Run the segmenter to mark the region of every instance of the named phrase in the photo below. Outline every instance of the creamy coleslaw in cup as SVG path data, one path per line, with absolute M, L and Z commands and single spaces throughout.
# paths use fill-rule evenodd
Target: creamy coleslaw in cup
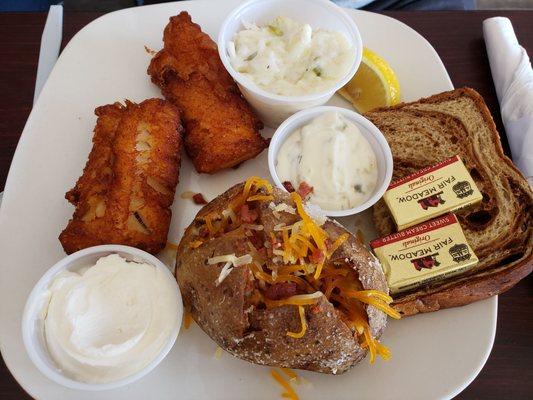
M 242 94 L 267 126 L 275 128 L 288 117 L 300 110 L 325 104 L 333 95 L 353 77 L 361 62 L 363 45 L 360 34 L 355 21 L 340 8 L 329 0 L 249 0 L 237 6 L 226 18 L 220 29 L 217 42 L 220 57 L 224 66 L 238 85 Z M 331 35 L 345 39 L 347 44 L 336 45 L 333 51 L 328 43 L 332 39 Z M 246 38 L 237 39 L 247 31 Z M 351 50 L 345 52 L 347 46 Z M 251 77 L 256 76 L 257 82 Z
M 322 29 L 313 29 L 310 24 L 298 22 L 286 16 L 279 16 L 266 24 L 259 26 L 254 23 L 243 22 L 244 28 L 236 33 L 232 41 L 228 42 L 228 51 L 231 62 L 235 70 L 266 91 L 279 95 L 296 96 L 321 92 L 334 86 L 343 76 L 347 74 L 352 64 L 354 48 L 342 32 Z

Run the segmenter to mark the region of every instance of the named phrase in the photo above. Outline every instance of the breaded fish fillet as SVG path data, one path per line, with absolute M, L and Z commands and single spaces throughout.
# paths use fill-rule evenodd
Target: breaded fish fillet
M 99 107 L 94 111 L 98 117 L 93 139 L 93 146 L 84 170 L 75 187 L 65 194 L 66 199 L 76 207 L 73 217 L 58 238 L 67 254 L 87 247 L 103 244 L 121 244 L 133 246 L 155 254 L 165 246 L 171 216 L 170 207 L 173 201 L 175 189 L 178 182 L 182 136 L 182 129 L 179 112 L 174 105 L 162 99 L 150 99 L 138 104 L 127 101 L 125 106 L 119 103 Z
M 207 34 L 202 32 L 200 26 L 192 22 L 190 15 L 186 12 L 182 12 L 177 16 L 171 17 L 164 31 L 164 48 L 152 59 L 148 72 L 153 82 L 160 87 L 165 97 L 176 105 L 181 110 L 185 128 L 185 147 L 197 171 L 203 173 L 213 173 L 225 168 L 232 167 L 259 154 L 268 145 L 258 132 L 263 126 L 241 94 L 237 86 L 223 65 L 219 57 L 216 45 Z

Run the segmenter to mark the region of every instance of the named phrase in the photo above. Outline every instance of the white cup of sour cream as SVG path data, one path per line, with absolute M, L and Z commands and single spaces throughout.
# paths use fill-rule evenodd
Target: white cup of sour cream
M 36 367 L 49 379 L 70 389 L 97 391 L 119 388 L 140 379 L 154 369 L 168 354 L 175 342 L 181 325 L 183 310 L 181 295 L 173 274 L 159 259 L 137 248 L 119 245 L 101 245 L 82 250 L 65 257 L 48 270 L 35 285 L 27 300 L 22 319 L 22 334 L 25 347 L 30 358 Z M 122 270 L 103 270 L 118 265 Z M 100 266 L 99 270 L 88 273 L 96 265 Z M 104 299 L 112 299 L 109 305 Z M 130 267 L 136 268 L 135 272 L 130 271 Z M 104 264 L 98 260 L 108 260 Z
M 267 125 L 275 128 L 284 120 L 296 112 L 308 108 L 325 104 L 333 95 L 353 77 L 361 62 L 363 45 L 359 31 L 353 19 L 338 6 L 328 0 L 250 0 L 240 5 L 230 13 L 223 23 L 218 36 L 218 48 L 220 57 L 226 69 L 237 83 L 243 95 L 256 111 L 263 122 Z M 318 92 L 291 95 L 285 94 L 276 94 L 256 84 L 253 80 L 239 72 L 235 69 L 230 56 L 231 44 L 238 32 L 246 28 L 246 24 L 253 23 L 260 27 L 264 27 L 280 16 L 289 18 L 301 24 L 309 24 L 313 30 L 319 29 L 331 32 L 338 32 L 345 37 L 350 47 L 350 57 L 347 61 L 346 68 L 341 76 L 335 76 L 335 81 Z M 327 48 L 323 53 L 328 54 Z
M 288 168 L 298 168 L 299 173 L 312 170 L 311 175 L 320 179 L 322 184 L 330 189 L 335 186 L 328 183 L 335 180 L 334 171 L 342 175 L 341 186 L 345 182 L 350 182 L 349 178 L 352 171 L 347 169 L 358 167 L 357 161 L 365 162 L 371 154 L 373 161 L 371 169 L 374 184 L 364 195 L 360 202 L 352 207 L 330 209 L 313 202 L 313 193 L 309 201 L 320 208 L 324 214 L 333 217 L 340 217 L 352 215 L 362 212 L 373 205 L 381 198 L 388 187 L 392 178 L 393 164 L 392 154 L 387 141 L 378 128 L 370 121 L 354 111 L 340 107 L 326 106 L 320 106 L 297 112 L 282 123 L 273 135 L 268 151 L 268 163 L 271 176 L 275 185 L 286 191 L 281 174 L 280 155 L 284 157 L 291 153 L 292 159 L 303 157 L 303 161 L 288 160 L 284 167 L 285 173 Z M 329 130 L 328 127 L 320 126 L 313 131 L 308 128 L 318 121 L 324 122 L 323 116 L 339 116 L 333 119 L 337 124 L 341 121 L 347 122 L 356 132 L 360 144 L 350 147 L 346 141 L 346 137 L 336 141 L 330 146 L 327 142 L 331 137 L 326 135 L 322 136 L 325 142 L 321 145 L 316 138 Z M 299 135 L 298 151 L 308 152 L 302 156 L 294 151 L 287 153 L 287 147 L 280 153 L 285 144 L 292 145 L 294 140 L 287 141 L 293 135 Z M 319 183 L 303 177 L 303 181 L 311 187 L 319 187 Z M 307 131 L 303 136 L 301 127 L 306 127 Z M 294 189 L 298 189 L 297 183 L 292 182 Z M 334 202 L 334 197 L 332 193 L 330 203 Z M 335 160 L 337 154 L 341 160 Z M 333 158 L 334 168 L 330 163 Z M 351 174 L 356 179 L 358 175 Z M 365 164 L 359 167 L 366 168 Z M 361 181 L 355 183 L 365 183 Z

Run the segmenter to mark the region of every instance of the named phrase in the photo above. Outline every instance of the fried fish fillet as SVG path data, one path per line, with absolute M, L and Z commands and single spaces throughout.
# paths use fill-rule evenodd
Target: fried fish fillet
M 202 32 L 200 26 L 192 22 L 190 15 L 186 12 L 182 12 L 177 16 L 171 17 L 164 31 L 164 48 L 155 55 L 148 69 L 148 73 L 154 83 L 160 87 L 165 97 L 180 108 L 185 127 L 185 148 L 197 171 L 203 173 L 213 173 L 225 168 L 232 167 L 256 156 L 267 146 L 267 142 L 258 132 L 263 126 L 241 94 L 237 86 L 223 65 L 219 57 L 216 44 L 208 35 Z
M 98 117 L 93 138 L 93 146 L 84 170 L 73 189 L 66 193 L 66 199 L 76 207 L 73 217 L 58 238 L 67 254 L 95 245 L 106 244 L 120 244 L 133 246 L 152 253 L 160 251 L 165 245 L 171 217 L 170 209 L 178 181 L 182 140 L 182 128 L 178 108 L 163 99 L 150 99 L 138 104 L 127 101 L 125 105 L 118 103 L 99 107 L 94 111 Z

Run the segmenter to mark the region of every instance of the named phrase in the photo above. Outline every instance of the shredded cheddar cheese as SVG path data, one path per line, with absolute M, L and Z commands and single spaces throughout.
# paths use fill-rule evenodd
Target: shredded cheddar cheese
M 267 180 L 254 176 L 252 176 L 246 180 L 244 187 L 243 192 L 242 198 L 246 201 L 249 197 L 251 192 L 254 187 L 258 190 L 260 188 L 264 188 L 268 194 L 272 194 L 273 189 L 271 185 Z
M 307 324 L 305 316 L 305 310 L 303 306 L 299 305 L 298 308 L 301 324 L 301 331 L 296 333 L 292 332 L 287 332 L 287 336 L 298 339 L 303 337 L 305 335 L 307 328 Z
M 268 201 L 273 200 L 273 196 L 271 195 L 254 195 L 249 197 L 248 197 L 246 201 L 248 202 L 255 201 Z
M 399 319 L 402 317 L 398 312 L 388 305 L 392 302 L 392 298 L 379 291 L 359 291 L 347 290 L 343 293 L 346 295 L 354 298 L 364 303 L 372 305 L 380 310 L 384 312 L 391 317 L 395 319 Z M 387 300 L 385 296 L 389 298 Z
M 245 182 L 242 195 L 241 195 L 230 204 L 227 209 L 223 210 L 220 216 L 217 212 L 213 212 L 199 218 L 199 220 L 204 220 L 210 239 L 220 232 L 224 232 L 227 227 L 231 224 L 233 225 L 238 223 L 237 213 L 244 204 L 248 201 L 269 201 L 274 199 L 272 195 L 273 189 L 271 185 L 267 180 L 257 177 L 250 177 Z M 267 194 L 258 193 L 262 188 Z
M 227 277 L 234 267 L 238 267 L 244 265 L 252 263 L 253 259 L 251 255 L 247 254 L 236 258 L 235 254 L 227 254 L 225 255 L 215 256 L 208 259 L 207 262 L 208 265 L 214 265 L 220 263 L 225 263 L 221 270 L 216 282 L 216 287 Z
M 299 397 L 291 386 L 289 382 L 286 381 L 276 370 L 272 369 L 271 371 L 271 375 L 282 387 L 285 391 L 282 395 L 285 398 L 287 398 L 291 400 L 299 400 Z
M 189 243 L 189 247 L 190 249 L 194 249 L 200 247 L 203 243 L 203 241 L 199 240 L 194 240 Z
M 314 279 L 317 280 L 321 277 L 320 276 L 323 266 L 324 262 L 323 261 L 318 264 L 314 275 Z
M 369 304 L 393 318 L 400 318 L 400 314 L 390 306 L 392 299 L 388 294 L 377 290 L 363 290 L 355 268 L 343 256 L 334 258 L 334 254 L 351 237 L 347 232 L 332 238 L 323 227 L 325 219 L 318 218 L 308 205 L 304 205 L 301 197 L 296 191 L 290 194 L 294 207 L 284 203 L 275 205 L 272 185 L 266 180 L 255 176 L 247 179 L 243 186 L 242 193 L 235 196 L 220 214 L 214 212 L 202 217 L 206 228 L 200 226 L 198 233 L 199 237 L 189 243 L 190 248 L 198 247 L 211 238 L 230 229 L 242 228 L 248 238 L 249 254 L 239 257 L 232 254 L 208 258 L 208 264 L 224 263 L 216 285 L 223 281 L 235 266 L 246 265 L 257 285 L 248 299 L 252 305 L 263 304 L 268 308 L 287 306 L 297 306 L 301 328 L 299 332 L 286 332 L 287 336 L 296 339 L 304 337 L 308 329 L 304 306 L 316 306 L 322 296 L 332 303 L 343 315 L 345 321 L 357 337 L 362 347 L 368 349 L 371 364 L 378 355 L 385 359 L 390 359 L 390 350 L 373 337 L 368 319 L 367 308 Z M 282 220 L 267 234 L 263 225 L 254 224 L 257 210 L 252 202 L 270 202 L 268 206 L 274 217 L 280 219 L 282 211 L 300 218 L 289 226 Z M 299 294 L 276 300 L 270 299 L 264 291 L 271 285 L 282 284 L 288 285 Z M 290 386 L 276 371 L 272 370 L 272 375 L 286 390 L 282 396 L 293 400 L 298 398 Z M 294 379 L 287 371 L 283 370 L 286 375 Z
M 293 370 L 289 368 L 281 367 L 280 370 L 286 374 L 290 379 L 292 381 L 298 381 L 298 375 Z
M 331 256 L 345 241 L 349 238 L 349 234 L 347 233 L 345 233 L 341 235 L 332 243 L 331 247 L 328 252 L 328 256 Z
M 219 346 L 218 345 L 215 351 L 215 354 L 214 355 L 216 359 L 220 359 L 222 355 L 222 348 Z
M 326 250 L 325 239 L 328 237 L 324 230 L 315 223 L 309 216 L 306 212 L 303 207 L 302 200 L 301 196 L 296 192 L 292 192 L 291 197 L 295 203 L 298 214 L 303 220 L 303 228 L 310 233 L 314 240 L 320 250 Z
M 183 318 L 184 326 L 185 329 L 189 329 L 192 319 L 192 317 L 190 313 L 186 311 L 185 310 Z
M 358 332 L 358 334 L 363 336 L 362 347 L 364 348 L 368 348 L 370 356 L 370 364 L 374 363 L 377 354 L 386 360 L 390 359 L 390 352 L 388 348 L 380 343 L 377 339 L 373 338 L 371 332 L 367 319 L 363 317 L 360 306 L 353 302 L 359 300 L 354 298 L 354 291 L 346 291 L 351 295 L 350 298 L 346 298 L 341 295 L 332 295 L 331 297 L 341 305 L 347 315 L 349 316 L 350 320 L 349 324 Z M 379 291 L 370 291 L 374 293 Z M 396 311 L 392 310 L 394 315 Z M 389 314 L 386 309 L 385 313 Z M 347 293 L 340 292 L 346 295 Z
M 214 236 L 216 232 L 213 226 L 212 221 L 212 215 L 209 214 L 204 217 L 204 220 L 209 233 L 212 236 Z
M 168 241 L 167 240 L 166 247 L 173 250 L 177 250 L 178 249 L 178 245 L 172 242 Z
M 273 284 L 277 282 L 295 282 L 301 286 L 306 287 L 307 285 L 305 281 L 301 278 L 297 276 L 288 274 L 277 274 L 275 277 L 264 272 L 263 268 L 259 264 L 254 262 L 250 267 L 254 276 L 258 279 L 270 284 Z
M 279 300 L 271 300 L 265 299 L 265 303 L 269 308 L 282 306 L 285 305 L 298 305 L 298 306 L 314 304 L 318 302 L 319 298 L 324 295 L 318 291 L 311 294 L 304 294 L 291 296 L 285 299 Z

